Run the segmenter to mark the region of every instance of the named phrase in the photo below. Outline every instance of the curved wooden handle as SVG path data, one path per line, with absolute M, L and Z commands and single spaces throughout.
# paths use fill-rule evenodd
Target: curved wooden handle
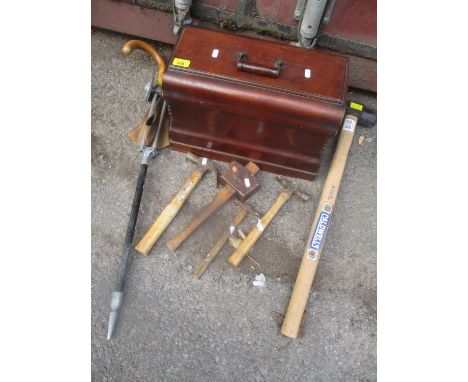
M 149 253 L 160 237 L 168 227 L 183 205 L 193 190 L 197 185 L 204 174 L 197 168 L 187 180 L 184 185 L 173 198 L 169 204 L 165 208 L 148 231 L 140 241 L 135 248 L 135 250 L 145 256 Z
M 156 49 L 147 43 L 141 40 L 130 40 L 123 46 L 122 51 L 126 55 L 130 54 L 133 50 L 138 49 L 142 50 L 148 53 L 156 63 L 158 67 L 157 85 L 162 85 L 162 76 L 164 72 L 166 67 L 165 63 L 163 59 L 156 50 Z
M 349 151 L 352 141 L 357 120 L 356 116 L 346 115 L 331 166 L 325 182 L 324 186 L 305 249 L 298 274 L 287 310 L 281 329 L 281 333 L 285 336 L 296 339 L 299 334 L 300 326 L 307 303 L 323 246 L 328 226 L 337 196 Z M 329 216 L 326 220 L 322 220 L 320 230 L 320 238 L 317 250 L 312 247 L 312 240 L 315 234 L 320 218 L 324 213 Z
M 236 267 L 240 264 L 247 254 L 253 247 L 258 239 L 274 217 L 285 203 L 288 201 L 292 194 L 290 191 L 286 190 L 284 192 L 283 190 L 274 203 L 267 212 L 257 224 L 249 233 L 247 236 L 229 257 L 228 259 L 229 263 Z

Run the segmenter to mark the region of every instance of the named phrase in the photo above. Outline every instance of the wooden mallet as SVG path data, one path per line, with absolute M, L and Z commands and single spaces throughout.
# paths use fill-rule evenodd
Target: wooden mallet
M 144 236 L 140 241 L 135 248 L 136 251 L 146 256 L 151 250 L 157 241 L 167 228 L 180 210 L 190 195 L 207 171 L 211 171 L 214 175 L 216 182 L 217 180 L 217 171 L 213 162 L 206 158 L 200 158 L 191 153 L 187 153 L 186 159 L 197 164 L 197 167 L 184 184 L 182 188 L 178 191 L 171 201 L 164 209 Z
M 292 338 L 298 338 L 300 327 L 304 311 L 307 304 L 318 263 L 323 247 L 327 231 L 336 200 L 342 177 L 358 119 L 357 115 L 361 115 L 362 105 L 351 103 L 351 109 L 354 105 L 354 111 L 348 110 L 344 120 L 334 156 L 324 186 L 308 239 L 305 248 L 303 257 L 281 330 L 282 335 Z M 366 112 L 365 117 L 373 121 L 376 117 Z
M 174 251 L 202 224 L 229 200 L 235 195 L 243 201 L 257 190 L 260 184 L 254 176 L 259 170 L 258 166 L 250 161 L 245 167 L 236 161 L 230 163 L 227 169 L 221 175 L 220 180 L 224 185 L 213 199 L 201 212 L 197 217 L 175 236 L 167 242 L 167 246 L 170 250 Z
M 283 190 L 270 208 L 262 218 L 258 220 L 258 222 L 255 227 L 251 230 L 247 236 L 228 258 L 229 263 L 237 267 L 253 247 L 258 239 L 274 217 L 282 207 L 290 198 L 293 194 L 297 196 L 302 200 L 305 201 L 309 199 L 309 195 L 299 190 L 297 185 L 287 181 L 283 178 L 278 176 L 274 178 L 284 186 Z

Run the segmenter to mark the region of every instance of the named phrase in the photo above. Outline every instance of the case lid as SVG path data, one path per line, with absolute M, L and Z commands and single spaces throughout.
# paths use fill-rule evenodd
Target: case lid
M 238 82 L 244 82 L 250 85 L 254 84 L 268 88 L 311 98 L 319 99 L 339 104 L 344 104 L 347 90 L 347 71 L 348 59 L 340 55 L 327 53 L 322 51 L 305 49 L 282 43 L 258 39 L 224 32 L 220 32 L 194 27 L 185 27 L 175 48 L 169 65 L 169 69 L 197 73 Z

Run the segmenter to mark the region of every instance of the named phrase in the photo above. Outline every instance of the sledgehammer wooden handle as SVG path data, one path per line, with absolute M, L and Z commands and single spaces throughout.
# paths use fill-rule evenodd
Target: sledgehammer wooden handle
M 193 190 L 200 181 L 204 173 L 198 169 L 193 172 L 184 185 L 177 193 L 165 208 L 148 231 L 137 245 L 135 248 L 136 251 L 146 256 L 151 250 L 154 245 L 170 224 L 181 208 Z
M 311 288 L 324 242 L 328 226 L 337 196 L 345 166 L 348 154 L 352 141 L 357 121 L 356 117 L 349 114 L 345 117 L 337 146 L 328 175 L 326 179 L 316 213 L 314 218 L 312 228 L 306 246 L 298 274 L 287 310 L 281 329 L 281 333 L 285 336 L 292 338 L 297 338 L 304 311 L 310 294 Z
M 292 192 L 286 190 L 281 192 L 277 199 L 264 216 L 260 219 L 255 227 L 251 230 L 247 236 L 229 257 L 228 259 L 229 263 L 236 267 L 240 264 L 247 254 L 253 247 L 258 239 L 274 217 L 285 203 L 288 201 L 292 194 Z

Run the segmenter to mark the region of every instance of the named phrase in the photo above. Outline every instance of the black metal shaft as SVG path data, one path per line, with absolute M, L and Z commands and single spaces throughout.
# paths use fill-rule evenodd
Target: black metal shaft
M 123 292 L 125 280 L 131 257 L 133 254 L 133 239 L 140 206 L 144 187 L 148 164 L 142 162 L 134 196 L 124 244 L 123 255 L 118 273 L 116 289 L 113 291 L 110 309 L 107 338 L 109 340 L 111 339 L 115 329 L 123 299 Z
M 129 220 L 126 233 L 123 254 L 118 274 L 116 291 L 123 291 L 125 279 L 128 268 L 130 256 L 133 252 L 133 241 L 135 230 L 137 220 L 143 192 L 144 186 L 148 165 L 146 164 L 141 164 L 140 171 L 134 196 Z
M 110 308 L 107 339 L 110 340 L 114 332 L 124 295 L 123 291 L 127 273 L 130 263 L 134 253 L 133 246 L 133 239 L 144 187 L 148 164 L 149 159 L 156 154 L 157 145 L 163 124 L 167 106 L 164 100 L 160 113 L 156 133 L 151 147 L 142 147 L 142 152 L 143 156 L 136 188 L 133 200 L 132 207 L 126 233 L 122 259 L 118 273 L 116 289 L 113 291 Z

